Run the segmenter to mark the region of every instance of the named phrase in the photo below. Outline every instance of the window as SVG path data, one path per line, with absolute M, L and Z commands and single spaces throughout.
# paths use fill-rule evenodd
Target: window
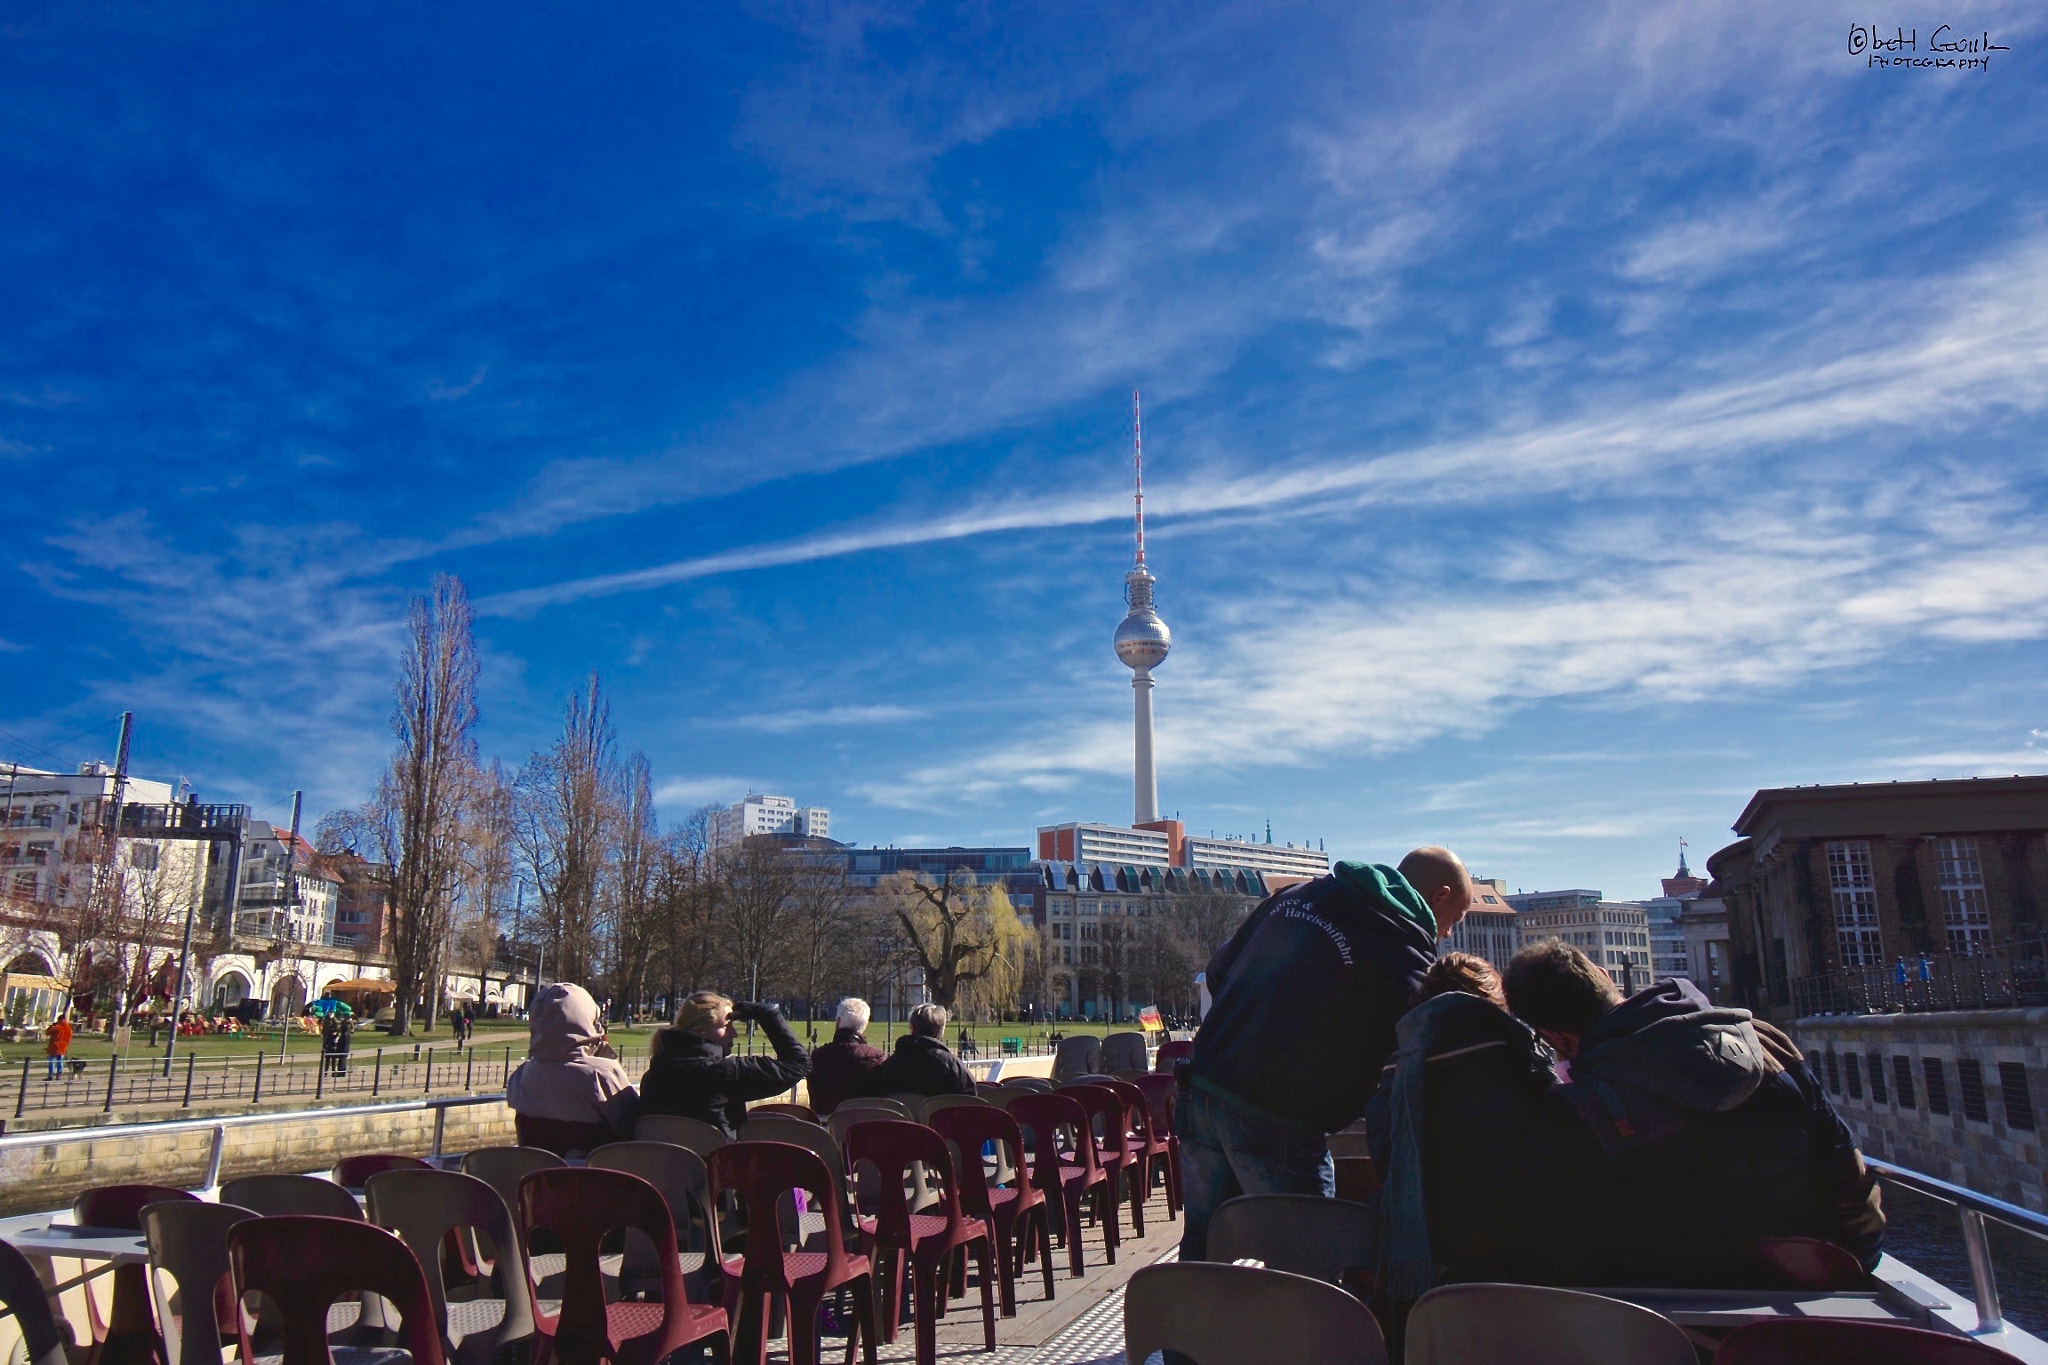
M 2032 1131 L 2036 1126 L 2028 1081 L 2023 1063 L 2002 1061 L 1998 1066 L 2000 1086 L 2008 1127 Z
M 1960 1059 L 1958 1063 L 1958 1077 L 1965 1119 L 1989 1123 L 1987 1099 L 1983 1081 L 1981 1064 L 1973 1059 Z
M 1913 1070 L 1910 1057 L 1902 1055 L 1893 1056 L 1893 1080 L 1900 1107 L 1907 1109 L 1916 1109 L 1915 1089 Z
M 1844 1065 L 1847 1093 L 1851 1099 L 1862 1100 L 1863 1092 L 1860 1059 L 1854 1052 L 1844 1055 Z
M 1868 1055 L 1868 1062 L 1871 1098 L 1874 1103 L 1881 1105 L 1888 1104 L 1887 1083 L 1883 1055 L 1873 1052 Z
M 1830 1093 L 1838 1095 L 1842 1093 L 1842 1086 L 1838 1060 L 1831 1048 L 1824 1053 L 1827 1087 Z
M 1946 923 L 1948 945 L 1951 955 L 1972 956 L 1988 950 L 1991 935 L 1989 911 L 1976 839 L 1970 837 L 1938 839 L 1937 850 L 1939 863 L 1938 882 Z
M 1923 1064 L 1928 1112 L 1937 1115 L 1948 1115 L 1950 1111 L 1945 1065 L 1940 1058 L 1928 1057 L 1923 1059 Z
M 1868 843 L 1864 841 L 1831 842 L 1826 846 L 1840 958 L 1843 966 L 1881 966 L 1883 954 L 1875 887 Z

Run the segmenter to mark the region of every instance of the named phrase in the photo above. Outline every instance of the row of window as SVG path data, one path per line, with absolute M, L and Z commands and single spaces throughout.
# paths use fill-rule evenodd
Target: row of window
M 1840 957 L 1844 966 L 1879 966 L 1885 959 L 1872 861 L 1868 841 L 1831 841 L 1825 846 Z M 1991 937 L 1990 914 L 1976 838 L 1964 836 L 1936 839 L 1937 880 L 1949 953 L 1967 957 L 1988 949 Z
M 1874 1051 L 1864 1054 L 1827 1049 L 1822 1052 L 1821 1060 L 1828 1092 L 1862 1101 L 1867 1081 L 1871 1102 L 1884 1106 L 1896 1102 L 1900 1109 L 1918 1110 L 1924 1097 L 1926 1112 L 1939 1117 L 1953 1113 L 1947 1062 L 1933 1055 L 1917 1059 L 1904 1054 L 1887 1055 Z M 2032 1132 L 2037 1126 L 2028 1077 L 2022 1062 L 1996 1062 L 1999 1090 L 2007 1128 Z M 1982 1062 L 1964 1057 L 1956 1061 L 1956 1093 L 1966 1120 L 1989 1123 L 1989 1104 Z

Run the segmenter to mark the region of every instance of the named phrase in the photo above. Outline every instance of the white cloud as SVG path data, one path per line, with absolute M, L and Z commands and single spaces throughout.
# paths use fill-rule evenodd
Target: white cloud
M 874 705 L 849 705 L 751 714 L 735 718 L 731 723 L 734 727 L 778 734 L 817 728 L 887 724 L 916 719 L 925 713 L 915 709 L 898 705 L 878 704 Z

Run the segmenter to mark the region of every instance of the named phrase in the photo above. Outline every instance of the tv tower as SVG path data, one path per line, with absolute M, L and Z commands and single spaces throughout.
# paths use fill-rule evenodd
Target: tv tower
M 1134 565 L 1125 576 L 1125 596 L 1130 610 L 1116 630 L 1112 641 L 1118 659 L 1133 671 L 1135 738 L 1135 825 L 1158 820 L 1158 798 L 1153 746 L 1152 686 L 1151 669 L 1166 658 L 1171 646 L 1170 631 L 1152 607 L 1155 579 L 1146 566 L 1142 490 L 1142 424 L 1139 392 L 1134 389 L 1133 398 L 1136 553 Z

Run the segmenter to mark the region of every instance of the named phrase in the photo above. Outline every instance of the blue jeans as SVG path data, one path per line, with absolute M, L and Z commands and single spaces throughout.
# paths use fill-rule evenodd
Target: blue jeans
M 47 1079 L 57 1079 L 61 1078 L 66 1059 L 60 1056 L 49 1056 L 48 1060 Z
M 1210 1220 L 1224 1202 L 1239 1195 L 1285 1193 L 1334 1197 L 1334 1167 L 1325 1136 L 1320 1130 L 1255 1114 L 1197 1087 L 1179 1099 L 1174 1130 L 1180 1140 L 1184 1207 L 1180 1259 L 1207 1260 L 1207 1233 Z

